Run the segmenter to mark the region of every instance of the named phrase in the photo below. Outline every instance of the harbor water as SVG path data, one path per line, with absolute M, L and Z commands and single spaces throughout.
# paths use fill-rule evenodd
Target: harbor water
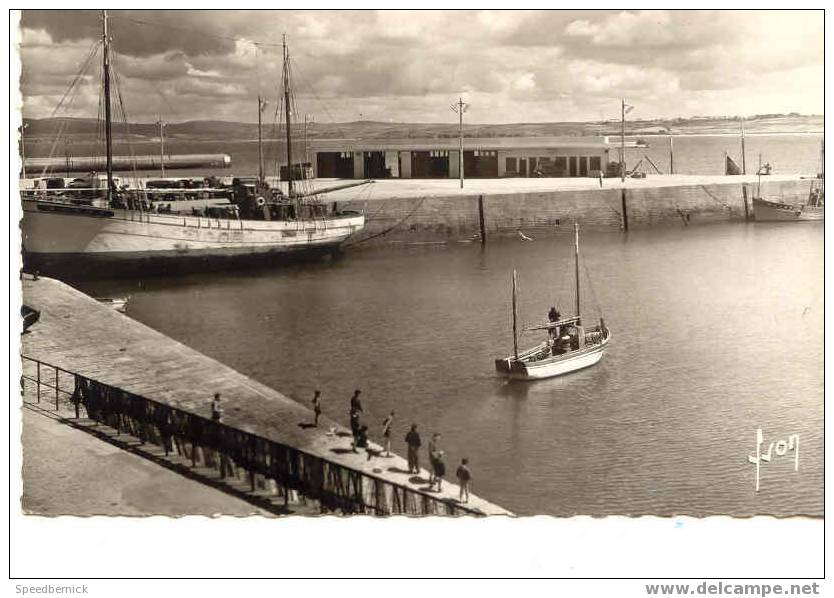
M 823 226 L 815 224 L 734 224 L 583 234 L 582 309 L 590 325 L 602 314 L 614 337 L 600 365 L 560 378 L 536 382 L 506 382 L 495 375 L 493 359 L 511 353 L 511 270 L 518 269 L 521 319 L 525 324 L 539 323 L 555 303 L 564 314 L 573 312 L 573 238 L 567 231 L 525 242 L 519 238 L 495 239 L 485 248 L 471 242 L 349 250 L 344 258 L 278 268 L 166 278 L 78 283 L 81 289 L 97 297 L 129 296 L 127 314 L 309 405 L 314 389 L 322 389 L 324 413 L 347 424 L 349 397 L 359 387 L 372 440 L 381 441 L 381 422 L 392 409 L 396 414 L 392 449 L 405 454 L 404 436 L 410 423 L 418 423 L 425 448 L 432 433 L 439 432 L 451 475 L 462 457 L 470 459 L 474 492 L 519 514 L 577 515 L 823 515 Z M 794 450 L 761 465 L 759 493 L 755 492 L 756 429 L 763 429 L 763 453 L 774 442 L 799 434 L 798 471 Z M 540 341 L 540 332 L 521 335 L 521 348 Z

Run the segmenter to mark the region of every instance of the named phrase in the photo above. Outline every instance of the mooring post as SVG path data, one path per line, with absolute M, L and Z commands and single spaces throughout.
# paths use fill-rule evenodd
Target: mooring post
M 629 228 L 628 219 L 627 206 L 626 191 L 624 187 L 621 191 L 622 218 L 622 226 L 624 232 L 628 232 Z
M 55 369 L 55 410 L 58 411 L 59 409 L 59 371 L 57 367 Z
M 40 401 L 41 388 L 40 361 L 36 362 L 37 372 L 37 376 L 36 374 L 37 380 L 36 384 L 37 388 L 37 402 L 39 405 Z
M 749 210 L 748 197 L 747 186 L 743 184 L 742 187 L 743 199 L 745 218 L 745 222 L 750 220 Z
M 486 244 L 486 229 L 485 225 L 484 204 L 484 199 L 483 195 L 479 195 L 478 200 L 479 219 L 480 235 L 481 244 L 484 245 Z

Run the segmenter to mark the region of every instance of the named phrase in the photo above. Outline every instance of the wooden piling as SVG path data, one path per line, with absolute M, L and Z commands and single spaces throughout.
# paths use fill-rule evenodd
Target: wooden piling
M 748 197 L 747 186 L 742 184 L 743 201 L 745 217 L 745 221 L 749 222 L 750 218 L 749 209 Z
M 621 191 L 622 218 L 622 227 L 624 232 L 628 232 L 629 228 L 628 219 L 627 204 L 626 191 L 624 187 Z
M 479 194 L 478 200 L 479 222 L 480 232 L 480 236 L 481 244 L 485 246 L 487 238 L 485 222 L 484 201 L 484 196 Z

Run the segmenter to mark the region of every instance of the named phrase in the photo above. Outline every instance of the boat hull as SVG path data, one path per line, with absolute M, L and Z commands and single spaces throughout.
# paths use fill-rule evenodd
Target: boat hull
M 753 198 L 754 218 L 757 221 L 767 222 L 780 221 L 819 221 L 824 220 L 824 206 L 795 205 L 778 203 L 765 200 L 758 198 Z
M 122 210 L 80 209 L 53 203 L 23 200 L 22 234 L 24 269 L 58 273 L 72 267 L 87 271 L 99 266 L 178 269 L 197 267 L 213 268 L 246 262 L 257 263 L 272 262 L 280 259 L 314 257 L 337 252 L 344 241 L 364 228 L 364 216 L 360 214 L 304 221 L 254 221 L 144 213 Z
M 528 361 L 526 358 L 542 350 L 545 345 L 540 345 L 521 354 L 517 360 L 513 357 L 495 360 L 496 370 L 502 375 L 512 380 L 535 380 L 556 377 L 593 366 L 602 359 L 605 349 L 610 339 L 609 333 L 601 344 L 597 344 L 584 349 L 538 361 Z

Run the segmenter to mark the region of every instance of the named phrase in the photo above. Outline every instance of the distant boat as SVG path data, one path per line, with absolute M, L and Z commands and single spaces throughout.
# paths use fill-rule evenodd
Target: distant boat
M 528 328 L 526 330 L 546 330 L 548 336 L 546 340 L 532 348 L 522 352 L 518 351 L 517 300 L 517 273 L 513 270 L 513 330 L 514 352 L 511 356 L 495 360 L 496 371 L 510 379 L 529 380 L 548 378 L 565 374 L 594 365 L 599 362 L 611 337 L 610 332 L 601 317 L 599 324 L 589 329 L 583 327 L 580 312 L 579 249 L 579 230 L 578 223 L 575 227 L 575 287 L 576 315 L 563 319 L 557 312 L 551 311 L 549 322 Z
M 761 197 L 761 188 L 760 183 L 757 194 L 753 199 L 754 219 L 761 222 L 782 221 L 823 221 L 825 200 L 824 195 L 824 140 L 821 149 L 822 171 L 818 174 L 816 180 L 812 182 L 808 196 L 804 203 L 796 204 L 780 201 L 766 200 Z
M 126 305 L 128 301 L 127 297 L 123 298 L 98 298 L 97 301 L 102 304 L 107 306 L 121 313 L 126 313 Z

